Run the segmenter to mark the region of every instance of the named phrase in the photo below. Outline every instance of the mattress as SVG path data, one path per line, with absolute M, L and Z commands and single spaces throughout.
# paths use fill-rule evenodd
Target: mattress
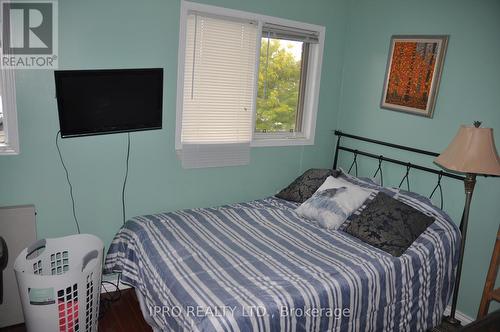
M 420 196 L 394 189 L 384 189 L 363 181 L 364 186 L 383 191 L 427 214 L 434 216 L 436 220 L 411 246 L 401 257 L 394 257 L 357 239 L 340 230 L 326 230 L 314 222 L 300 217 L 293 211 L 298 205 L 274 197 L 213 208 L 202 208 L 135 217 L 127 222 L 116 235 L 109 249 L 105 264 L 105 272 L 121 272 L 123 281 L 134 287 L 140 295 L 146 320 L 158 329 L 168 331 L 424 331 L 438 324 L 451 295 L 457 261 L 460 236 L 456 226 L 445 213 Z

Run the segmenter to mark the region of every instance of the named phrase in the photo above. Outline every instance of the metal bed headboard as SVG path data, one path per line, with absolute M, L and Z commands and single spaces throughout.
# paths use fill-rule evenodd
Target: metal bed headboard
M 354 159 L 349 171 L 355 166 L 357 176 L 357 156 L 361 155 L 379 160 L 378 168 L 374 176 L 379 172 L 382 172 L 381 165 L 382 161 L 397 164 L 402 166 L 406 166 L 406 173 L 400 183 L 400 188 L 405 178 L 409 189 L 409 182 L 408 175 L 411 168 L 438 175 L 438 182 L 434 189 L 430 195 L 430 199 L 438 187 L 441 195 L 441 208 L 442 210 L 443 198 L 441 183 L 441 178 L 446 177 L 463 182 L 466 196 L 464 207 L 460 224 L 461 241 L 460 250 L 460 254 L 456 272 L 456 277 L 451 306 L 450 315 L 446 316 L 446 320 L 452 324 L 457 322 L 455 315 L 459 289 L 463 259 L 470 203 L 475 182 L 475 173 L 472 178 L 470 174 L 465 177 L 455 174 L 408 162 L 386 157 L 344 146 L 341 143 L 343 137 L 389 147 L 400 150 L 412 152 L 433 157 L 438 157 L 438 153 L 397 144 L 377 140 L 355 135 L 344 133 L 335 129 L 335 135 L 338 136 L 335 152 L 333 168 L 336 169 L 338 160 L 339 151 L 346 151 L 354 154 Z
M 438 188 L 440 192 L 441 204 L 441 209 L 443 206 L 443 197 L 441 183 L 441 178 L 444 177 L 450 178 L 464 182 L 465 177 L 455 174 L 410 162 L 383 156 L 361 150 L 355 149 L 342 145 L 342 139 L 343 137 L 396 149 L 434 157 L 439 156 L 439 153 L 429 151 L 407 146 L 386 142 L 365 137 L 346 133 L 335 129 L 334 134 L 338 137 L 335 149 L 333 169 L 337 169 L 339 151 L 345 151 L 354 154 L 354 158 L 348 173 L 354 166 L 356 175 L 357 175 L 357 156 L 362 155 L 379 161 L 378 167 L 374 175 L 375 176 L 380 172 L 381 179 L 383 183 L 383 179 L 381 165 L 382 162 L 387 162 L 407 167 L 406 168 L 406 172 L 399 185 L 400 188 L 405 180 L 406 180 L 407 189 L 410 190 L 409 179 L 408 177 L 410 169 L 414 169 L 438 175 L 438 180 L 436 185 L 430 196 L 431 199 Z

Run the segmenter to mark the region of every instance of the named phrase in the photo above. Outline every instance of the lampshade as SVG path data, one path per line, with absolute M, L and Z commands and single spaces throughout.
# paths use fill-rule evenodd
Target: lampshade
M 464 126 L 462 125 L 453 140 L 445 150 L 435 159 L 435 163 L 447 169 L 464 173 L 482 174 L 491 175 L 500 175 L 500 160 L 495 145 L 492 128 L 483 128 L 472 126 Z

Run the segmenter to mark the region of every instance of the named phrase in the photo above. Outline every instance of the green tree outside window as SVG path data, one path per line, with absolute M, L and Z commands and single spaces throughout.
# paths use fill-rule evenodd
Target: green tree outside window
M 256 132 L 288 132 L 297 130 L 296 125 L 297 109 L 299 97 L 301 70 L 301 54 L 297 51 L 302 49 L 302 42 L 296 42 L 274 39 L 262 38 L 260 58 L 257 101 L 256 124 Z

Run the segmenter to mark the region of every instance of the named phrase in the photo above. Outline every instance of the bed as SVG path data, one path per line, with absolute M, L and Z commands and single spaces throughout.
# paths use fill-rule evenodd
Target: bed
M 353 154 L 354 158 L 349 171 L 340 175 L 349 183 L 369 191 L 371 198 L 381 195 L 405 204 L 434 220 L 400 256 L 394 256 L 351 235 L 348 228 L 354 224 L 359 211 L 354 212 L 337 230 L 323 228 L 318 222 L 300 216 L 296 209 L 300 204 L 274 197 L 213 208 L 194 209 L 136 217 L 128 221 L 116 235 L 109 249 L 105 264 L 105 272 L 119 272 L 123 282 L 135 288 L 145 319 L 155 330 L 178 331 L 424 331 L 438 325 L 452 294 L 459 253 L 460 230 L 442 209 L 443 201 L 441 183 L 442 176 L 463 181 L 458 175 L 352 148 L 341 144 L 341 138 L 348 138 L 429 156 L 437 153 L 334 131 L 338 136 L 332 168 L 336 170 L 340 152 Z M 378 159 L 377 173 L 383 183 L 381 163 L 386 162 L 407 167 L 398 188 L 385 188 L 368 179 L 357 178 L 357 155 Z M 438 181 L 431 195 L 441 193 L 441 209 L 434 206 L 428 198 L 410 192 L 409 169 L 437 174 Z M 407 191 L 400 189 L 406 179 Z M 356 176 L 350 175 L 352 169 Z
M 122 280 L 136 289 L 145 318 L 155 330 L 178 331 L 423 331 L 438 325 L 451 296 L 458 257 L 460 232 L 445 212 L 434 206 L 425 197 L 398 189 L 389 189 L 348 175 L 348 180 L 375 193 L 381 191 L 435 218 L 435 222 L 426 229 L 402 256 L 395 257 L 352 236 L 340 229 L 328 230 L 294 212 L 298 204 L 273 197 L 220 207 L 195 209 L 135 217 L 127 222 L 116 235 L 109 249 L 105 264 L 105 272 L 120 272 Z

